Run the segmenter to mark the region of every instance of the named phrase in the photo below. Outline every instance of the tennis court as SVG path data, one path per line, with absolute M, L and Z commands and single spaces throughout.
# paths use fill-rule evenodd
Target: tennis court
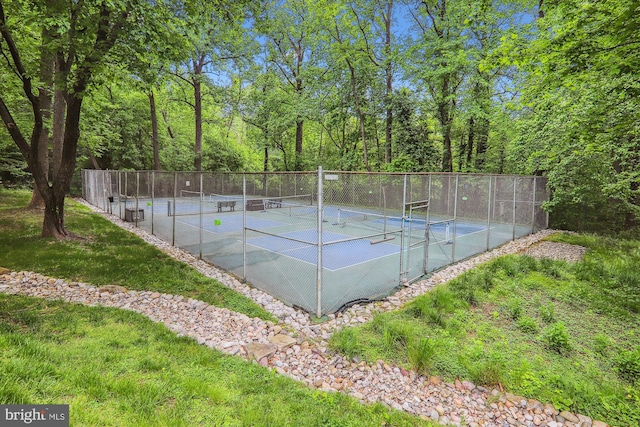
M 382 298 L 435 270 L 546 227 L 546 214 L 539 208 L 547 196 L 545 181 L 539 177 L 456 174 L 362 174 L 319 170 L 313 172 L 244 174 L 153 172 L 83 171 L 83 192 L 86 200 L 239 277 L 289 304 L 319 315 L 334 312 L 355 302 Z

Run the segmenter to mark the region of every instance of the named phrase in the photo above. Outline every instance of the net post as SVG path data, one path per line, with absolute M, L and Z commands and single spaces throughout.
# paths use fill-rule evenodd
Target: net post
M 317 232 L 318 236 L 317 241 L 317 278 L 316 282 L 317 302 L 316 314 L 318 318 L 322 317 L 322 251 L 323 247 L 322 230 L 322 216 L 323 194 L 323 185 L 322 166 L 318 166 L 317 214 Z

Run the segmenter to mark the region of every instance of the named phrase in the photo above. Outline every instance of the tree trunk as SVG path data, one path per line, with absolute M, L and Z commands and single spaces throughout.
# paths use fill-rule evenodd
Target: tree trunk
M 150 90 L 148 94 L 149 101 L 150 107 L 151 123 L 152 127 L 152 141 L 154 161 L 154 165 L 153 167 L 155 171 L 161 170 L 159 150 L 159 144 L 158 127 L 157 114 L 154 95 L 153 90 Z
M 52 136 L 53 148 L 52 152 L 53 164 L 53 171 L 52 180 L 56 177 L 62 161 L 62 150 L 64 139 L 64 132 L 66 116 L 65 114 L 66 110 L 66 100 L 62 91 L 56 91 L 54 96 L 53 115 L 53 123 Z
M 363 158 L 366 170 L 371 173 L 368 157 L 368 150 L 366 138 L 365 119 L 364 114 L 361 108 L 359 95 L 357 91 L 356 78 L 355 74 L 355 70 L 350 60 L 348 58 L 346 61 L 350 71 L 351 82 L 355 105 L 360 124 L 360 130 L 361 138 L 363 149 Z
M 485 164 L 485 160 L 488 143 L 488 136 L 489 132 L 490 124 L 489 120 L 485 118 L 481 118 L 478 122 L 478 133 L 476 151 L 475 167 L 477 172 L 481 172 L 483 169 Z
M 49 134 L 48 121 L 51 116 L 52 96 L 55 56 L 44 47 L 45 40 L 49 40 L 52 36 L 47 28 L 42 28 L 42 35 L 43 45 L 41 49 L 40 74 L 41 80 L 41 84 L 38 90 L 38 95 L 40 102 L 40 107 L 42 114 L 43 126 L 38 143 L 38 162 L 47 175 L 49 174 Z M 37 187 L 34 182 L 32 197 L 27 209 L 44 209 L 44 200 Z
M 175 137 L 167 118 L 167 114 L 165 110 L 162 110 L 161 113 L 164 122 L 166 126 L 169 136 L 173 141 L 175 138 Z
M 295 170 L 302 170 L 303 166 L 302 164 L 303 138 L 303 132 L 304 120 L 299 117 L 296 121 L 296 129 L 295 150 L 296 154 L 295 161 Z
M 475 142 L 475 126 L 476 128 L 475 119 L 470 116 L 468 126 L 468 133 L 467 144 L 465 149 L 466 153 L 466 163 L 468 169 L 472 162 L 473 149 Z
M 202 105 L 201 82 L 197 73 L 193 81 L 194 90 L 195 130 L 194 166 L 196 172 L 202 171 Z
M 95 156 L 92 151 L 88 148 L 87 147 L 87 152 L 90 159 L 95 170 L 102 170 Z
M 266 172 L 268 171 L 268 163 L 269 155 L 268 150 L 267 141 L 265 141 L 264 152 L 264 158 L 263 167 L 263 171 Z
M 392 136 L 393 114 L 391 103 L 391 99 L 393 91 L 393 74 L 392 63 L 390 59 L 391 55 L 391 51 L 392 33 L 391 28 L 392 20 L 391 18 L 393 6 L 393 1 L 389 1 L 387 4 L 387 15 L 385 21 L 385 43 L 386 59 L 387 63 L 385 68 L 386 84 L 386 100 L 387 104 L 385 130 L 385 163 L 389 164 L 392 160 Z
M 448 99 L 450 95 L 449 91 L 450 87 L 449 77 L 444 77 L 442 83 L 440 95 L 442 98 L 438 106 L 439 120 L 442 128 L 443 138 L 442 171 L 447 172 L 453 172 L 453 164 L 451 138 L 452 119 L 451 108 Z

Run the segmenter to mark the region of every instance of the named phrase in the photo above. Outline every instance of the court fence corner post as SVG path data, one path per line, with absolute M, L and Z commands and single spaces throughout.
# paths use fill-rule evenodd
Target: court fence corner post
M 322 175 L 323 171 L 322 166 L 318 166 L 318 170 L 317 208 L 317 280 L 316 284 L 317 296 L 317 316 L 318 318 L 322 317 L 322 248 L 323 242 L 322 234 L 323 188 L 323 177 Z
M 246 178 L 246 173 L 242 173 L 242 201 L 243 223 L 243 235 L 242 239 L 243 247 L 243 269 L 242 280 L 246 282 L 247 280 L 247 213 L 246 209 L 247 201 Z

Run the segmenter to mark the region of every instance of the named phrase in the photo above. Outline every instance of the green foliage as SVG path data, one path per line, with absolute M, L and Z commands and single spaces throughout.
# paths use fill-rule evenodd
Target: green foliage
M 319 391 L 262 367 L 199 345 L 189 338 L 179 338 L 164 326 L 134 312 L 102 307 L 93 307 L 21 296 L 0 294 L 0 355 L 0 369 L 3 374 L 0 384 L 0 401 L 9 404 L 45 401 L 69 403 L 74 422 L 80 425 L 114 425 L 140 426 L 144 425 L 167 426 L 218 425 L 222 420 L 229 425 L 275 426 L 296 424 L 303 425 L 351 426 L 372 425 L 417 426 L 429 423 L 399 411 L 392 411 L 379 405 L 362 405 L 346 394 Z
M 507 303 L 506 307 L 508 314 L 511 319 L 516 321 L 519 320 L 523 313 L 522 300 L 518 298 L 511 298 Z
M 359 337 L 353 328 L 346 328 L 337 332 L 332 335 L 331 344 L 332 348 L 333 348 L 352 359 L 355 357 L 361 358 L 363 354 L 363 347 L 359 340 Z
M 612 346 L 613 342 L 609 336 L 603 333 L 598 333 L 594 338 L 594 348 L 595 352 L 601 356 L 606 357 L 608 356 L 609 351 Z
M 636 425 L 640 420 L 639 381 L 633 380 L 640 343 L 640 321 L 626 300 L 634 299 L 640 291 L 640 287 L 628 286 L 628 295 L 608 293 L 607 284 L 614 270 L 618 269 L 617 277 L 629 277 L 635 269 L 633 261 L 640 262 L 637 240 L 612 239 L 593 235 L 557 234 L 550 240 L 586 246 L 589 250 L 584 260 L 576 264 L 514 255 L 498 258 L 475 269 L 419 297 L 397 312 L 376 315 L 372 323 L 353 330 L 362 346 L 362 358 L 373 363 L 379 360 L 420 369 L 431 375 L 441 375 L 448 381 L 465 378 L 479 385 L 492 386 L 499 384 L 509 392 L 553 404 L 556 408 L 578 412 L 614 425 Z M 467 295 L 471 287 L 476 289 L 477 306 L 468 306 Z M 519 318 L 513 321 L 508 307 L 518 307 Z M 593 275 L 593 271 L 607 271 L 605 275 Z M 593 264 L 600 265 L 601 270 L 591 270 Z
M 524 332 L 529 334 L 533 334 L 537 333 L 538 329 L 538 325 L 534 319 L 528 316 L 523 316 L 518 319 L 517 324 L 517 328 Z
M 13 142 L 10 141 L 6 144 L 0 141 L 0 184 L 6 188 L 19 187 L 25 187 L 31 180 L 31 176 L 26 167 L 26 164 L 21 154 Z
M 542 320 L 547 323 L 549 324 L 554 322 L 555 320 L 555 308 L 552 302 L 539 307 L 539 314 Z
M 634 1 L 586 2 L 571 0 L 545 4 L 545 17 L 536 21 L 537 31 L 535 42 L 524 44 L 526 38 L 508 44 L 510 52 L 518 57 L 520 67 L 527 72 L 524 84 L 518 135 L 510 148 L 510 163 L 516 167 L 513 171 L 545 173 L 549 178 L 548 187 L 554 196 L 545 206 L 551 212 L 552 226 L 581 230 L 619 230 L 632 225 L 640 210 L 640 175 L 638 171 L 638 122 L 635 113 L 640 107 L 637 94 L 640 87 L 637 78 L 640 62 L 636 46 L 638 42 L 638 25 L 637 6 Z M 519 161 L 520 168 L 512 161 Z
M 621 378 L 631 383 L 635 383 L 640 381 L 640 346 L 636 346 L 632 351 L 620 351 L 617 356 L 615 361 L 616 365 L 616 371 Z
M 455 295 L 447 288 L 443 287 L 437 287 L 429 293 L 415 299 L 408 307 L 407 311 L 414 316 L 419 317 L 437 326 L 445 326 L 447 317 L 460 305 L 455 299 Z
M 411 341 L 408 347 L 407 352 L 411 367 L 418 372 L 422 373 L 426 373 L 431 369 L 433 362 L 433 358 L 437 351 L 437 341 L 428 337 L 421 337 Z
M 134 290 L 147 290 L 175 294 L 202 300 L 211 304 L 242 312 L 250 316 L 271 320 L 272 316 L 248 298 L 240 295 L 214 280 L 202 275 L 187 265 L 177 261 L 135 236 L 93 213 L 87 208 L 72 201 L 66 201 L 67 222 L 83 239 L 60 241 L 43 240 L 39 238 L 39 230 L 42 220 L 42 212 L 20 210 L 29 202 L 30 192 L 0 191 L 0 204 L 4 209 L 0 210 L 0 243 L 5 250 L 0 252 L 0 265 L 19 271 L 25 270 L 75 281 L 81 281 L 100 286 L 116 284 Z
M 561 354 L 565 354 L 572 349 L 569 332 L 566 326 L 563 322 L 556 322 L 546 326 L 542 332 L 542 338 L 545 344 L 548 348 Z

